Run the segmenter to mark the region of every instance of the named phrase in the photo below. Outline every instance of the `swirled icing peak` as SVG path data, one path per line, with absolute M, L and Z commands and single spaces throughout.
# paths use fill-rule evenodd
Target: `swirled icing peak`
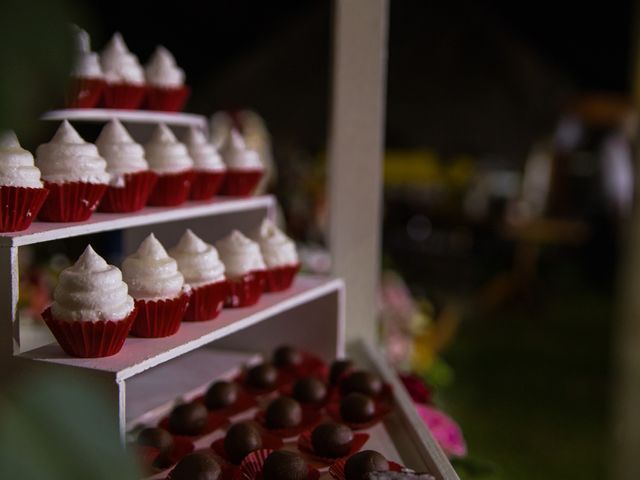
M 0 186 L 7 186 L 33 188 L 40 188 L 43 186 L 40 178 L 40 170 L 34 164 L 34 159 L 32 154 L 21 146 L 14 131 L 5 131 L 0 134 Z
M 219 257 L 217 250 L 211 245 L 205 242 L 188 229 L 183 235 L 176 246 L 169 251 L 171 257 L 177 261 L 179 270 L 185 278 L 185 282 L 194 287 L 201 285 L 224 280 L 224 276 L 225 268 Z
M 146 157 L 150 167 L 150 169 L 160 174 L 166 174 L 182 172 L 193 168 L 193 161 L 190 157 L 186 146 L 178 141 L 173 133 L 166 125 L 161 123 L 156 128 L 151 138 L 145 146 Z
M 105 159 L 107 163 L 107 171 L 113 176 L 121 176 L 125 174 L 148 170 L 149 167 L 145 158 L 143 146 L 135 142 L 129 133 L 119 120 L 114 119 L 104 126 L 97 139 L 96 144 L 100 153 Z
M 294 265 L 298 263 L 298 256 L 294 242 L 287 236 L 269 219 L 265 218 L 257 230 L 253 233 L 252 238 L 259 244 L 262 255 L 267 267 L 271 268 L 289 265 Z
M 186 139 L 186 143 L 189 153 L 193 160 L 195 170 L 210 171 L 219 171 L 227 169 L 222 158 L 213 144 L 208 142 L 203 131 L 192 126 L 188 132 Z
M 264 169 L 258 153 L 254 150 L 247 148 L 245 141 L 241 134 L 236 130 L 232 130 L 227 143 L 223 152 L 223 158 L 225 163 L 230 169 L 243 170 L 249 170 Z
M 162 46 L 158 46 L 149 61 L 145 67 L 145 74 L 147 82 L 151 85 L 160 87 L 173 88 L 183 86 L 185 79 L 185 75 L 183 70 L 177 66 L 176 61 L 174 57 L 169 50 Z
M 144 84 L 144 72 L 136 56 L 129 51 L 120 33 L 116 32 L 103 50 L 100 58 L 104 74 L 107 81 L 111 83 L 118 83 L 122 82 L 136 85 L 140 85 Z
M 266 269 L 258 244 L 247 237 L 237 230 L 233 230 L 228 236 L 216 242 L 216 247 L 221 259 L 225 266 L 226 274 L 228 278 L 237 278 L 250 272 Z

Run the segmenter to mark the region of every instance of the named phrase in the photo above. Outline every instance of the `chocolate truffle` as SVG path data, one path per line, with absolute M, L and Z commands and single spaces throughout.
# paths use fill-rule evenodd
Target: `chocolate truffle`
M 425 472 L 416 472 L 408 469 L 404 469 L 401 471 L 384 471 L 372 472 L 365 474 L 364 479 L 367 480 L 435 480 L 435 477 Z
M 239 422 L 230 427 L 226 434 L 224 441 L 224 447 L 227 454 L 232 463 L 238 464 L 250 453 L 258 449 L 262 448 L 262 439 L 259 431 L 256 425 L 251 422 Z
M 353 432 L 349 427 L 343 424 L 328 422 L 318 426 L 312 431 L 311 440 L 314 452 L 321 456 L 333 458 L 341 457 L 347 455 L 351 448 L 353 440 Z
M 353 362 L 349 359 L 343 359 L 339 360 L 335 360 L 332 364 L 330 368 L 330 373 L 329 377 L 331 385 L 336 385 L 341 376 L 353 368 Z
M 210 410 L 215 410 L 227 407 L 234 404 L 237 401 L 239 389 L 237 384 L 225 381 L 219 381 L 212 384 L 207 391 L 204 398 L 205 405 Z
M 357 453 L 350 457 L 345 464 L 344 471 L 346 480 L 363 480 L 364 476 L 371 472 L 380 471 L 385 471 L 389 470 L 389 465 L 386 459 L 380 453 L 370 450 L 366 450 Z
M 265 413 L 265 421 L 267 428 L 272 429 L 288 428 L 298 426 L 302 421 L 302 409 L 299 402 L 289 397 L 279 397 L 272 401 L 268 406 Z
M 326 397 L 327 393 L 327 389 L 324 383 L 315 377 L 304 377 L 296 381 L 293 387 L 293 397 L 301 403 L 316 404 L 322 402 Z
M 145 428 L 139 432 L 137 439 L 137 445 L 146 446 L 157 448 L 162 456 L 171 452 L 174 445 L 174 441 L 172 436 L 169 432 L 162 428 Z
M 379 395 L 381 393 L 383 385 L 381 379 L 376 375 L 365 371 L 359 370 L 351 373 L 342 380 L 340 385 L 342 393 L 346 394 L 354 392 L 360 393 L 374 397 Z
M 169 429 L 173 434 L 192 436 L 201 434 L 206 427 L 208 420 L 208 412 L 205 406 L 199 403 L 192 403 L 180 404 L 173 409 L 169 417 Z
M 280 450 L 271 453 L 264 461 L 262 473 L 263 480 L 306 480 L 308 476 L 308 468 L 306 462 L 297 454 L 290 451 Z
M 221 474 L 221 469 L 218 463 L 209 455 L 201 453 L 192 453 L 181 459 L 169 475 L 169 480 L 217 480 Z
M 278 378 L 278 372 L 270 363 L 264 363 L 263 364 L 257 365 L 251 368 L 247 371 L 246 381 L 249 386 L 259 389 L 270 389 L 275 386 Z
M 340 405 L 340 414 L 343 420 L 347 422 L 362 423 L 371 420 L 375 414 L 375 403 L 371 397 L 360 393 L 351 393 L 342 398 Z
M 274 351 L 272 360 L 274 365 L 279 368 L 295 366 L 302 364 L 302 354 L 296 349 L 292 347 L 288 346 L 280 346 Z

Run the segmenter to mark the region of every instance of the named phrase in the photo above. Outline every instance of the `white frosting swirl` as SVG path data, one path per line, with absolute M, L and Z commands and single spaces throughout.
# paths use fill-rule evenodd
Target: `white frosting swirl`
M 195 170 L 206 171 L 225 171 L 226 167 L 222 159 L 215 146 L 211 143 L 207 142 L 204 132 L 192 126 L 187 133 L 186 143 L 189 153 L 193 160 Z
M 223 159 L 229 169 L 240 170 L 251 170 L 264 169 L 258 153 L 254 150 L 248 149 L 242 136 L 238 131 L 232 129 L 230 136 L 223 152 Z
M 298 263 L 298 258 L 295 243 L 287 236 L 269 219 L 265 218 L 259 227 L 254 233 L 252 237 L 259 245 L 264 260 L 267 267 L 272 268 L 290 265 L 294 265 Z
M 136 143 L 119 120 L 114 119 L 104 126 L 96 141 L 96 145 L 100 153 L 105 159 L 107 163 L 107 172 L 111 174 L 112 178 L 112 184 L 121 184 L 121 177 L 126 174 L 149 170 L 149 168 L 144 156 L 144 149 L 140 144 Z
M 104 78 L 104 74 L 100 65 L 99 58 L 97 53 L 80 51 L 76 53 L 76 56 L 71 75 L 78 78 L 100 79 Z
M 258 244 L 245 236 L 237 230 L 233 230 L 228 236 L 216 242 L 216 247 L 221 259 L 225 266 L 226 274 L 228 278 L 237 278 L 249 272 L 266 269 Z
M 99 155 L 97 147 L 93 144 L 84 141 L 66 119 L 61 124 L 50 142 L 41 145 L 37 148 L 35 163 L 42 173 L 42 179 L 52 183 L 79 182 L 84 182 L 100 184 L 105 184 L 109 182 L 110 176 L 106 171 L 106 161 Z
M 161 123 L 156 128 L 150 140 L 145 146 L 146 157 L 151 170 L 159 174 L 179 173 L 193 168 L 193 161 L 189 155 L 186 146 L 182 143 L 178 142 L 174 134 L 166 125 Z
M 60 320 L 78 321 L 125 320 L 134 308 L 134 300 L 128 293 L 128 286 L 122 279 L 122 273 L 117 267 L 110 265 L 91 248 L 90 244 L 74 265 L 63 270 L 60 275 L 53 294 L 54 301 L 51 306 L 51 311 L 54 317 Z
M 183 70 L 177 66 L 174 56 L 164 46 L 158 46 L 151 58 L 145 67 L 145 74 L 147 82 L 151 85 L 167 88 L 172 88 L 181 87 L 185 81 L 185 75 Z
M 42 188 L 43 185 L 40 179 L 40 170 L 34 164 L 34 159 L 32 154 L 28 151 L 22 148 L 14 131 L 5 131 L 0 134 L 0 186 L 7 186 L 33 188 Z
M 101 57 L 102 68 L 107 82 L 112 83 L 127 83 L 136 85 L 140 85 L 144 84 L 144 72 L 136 56 L 129 51 L 120 33 L 115 33 L 107 45 L 102 52 Z
M 211 245 L 206 243 L 192 232 L 189 228 L 183 235 L 177 245 L 168 252 L 177 261 L 179 271 L 183 274 L 186 283 L 193 287 L 225 280 L 224 276 L 225 268 L 219 257 L 217 250 Z
M 141 244 L 135 253 L 125 258 L 122 265 L 123 278 L 128 285 L 132 296 L 136 299 L 151 300 L 174 298 L 181 294 L 184 286 L 184 277 L 178 270 L 176 261 L 168 255 L 164 248 L 154 235 L 150 234 Z

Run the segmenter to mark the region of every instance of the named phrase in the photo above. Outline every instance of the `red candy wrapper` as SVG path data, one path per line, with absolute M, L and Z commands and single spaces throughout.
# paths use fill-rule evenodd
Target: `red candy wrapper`
M 136 300 L 136 305 L 138 309 L 138 315 L 133 324 L 131 330 L 131 334 L 139 337 L 150 338 L 156 338 L 169 336 L 175 334 L 178 330 L 188 305 L 190 294 L 185 292 L 179 296 L 172 299 L 166 299 L 150 301 L 151 300 Z
M 33 220 L 38 214 L 49 192 L 46 188 L 36 188 L 5 186 L 0 186 L 0 232 L 13 232 L 25 230 L 30 226 Z
M 128 334 L 137 313 L 136 307 L 124 320 L 114 321 L 74 321 L 60 320 L 53 317 L 51 309 L 47 308 L 42 314 L 43 319 L 64 351 L 71 356 L 83 358 L 91 358 L 106 357 L 114 355 L 120 351 Z
M 275 436 L 268 433 L 261 433 L 262 444 L 264 449 L 276 450 L 282 448 L 284 442 L 279 438 Z M 220 438 L 211 443 L 211 449 L 221 458 L 226 462 L 233 465 L 228 456 L 224 446 L 224 438 Z
M 254 271 L 248 273 L 237 279 L 228 279 L 228 294 L 225 303 L 225 307 L 244 307 L 254 305 L 257 303 L 261 296 L 263 289 L 264 275 L 264 271 Z
M 228 169 L 226 173 L 220 189 L 220 194 L 226 196 L 238 196 L 243 197 L 252 195 L 256 187 L 263 175 L 263 170 L 240 170 Z
M 187 321 L 205 321 L 215 319 L 219 314 L 224 304 L 228 291 L 228 285 L 226 280 L 216 282 L 192 288 L 190 302 L 183 320 Z
M 238 476 L 239 480 L 262 480 L 262 472 L 264 463 L 267 458 L 275 449 L 260 449 L 262 450 L 257 450 L 249 454 L 242 462 L 239 469 Z M 316 480 L 320 477 L 319 471 L 308 465 L 308 473 L 307 480 Z
M 298 450 L 311 456 L 315 460 L 319 462 L 331 465 L 338 460 L 343 458 L 345 459 L 360 451 L 369 438 L 369 434 L 365 433 L 355 433 L 353 439 L 351 447 L 348 453 L 341 457 L 333 458 L 320 456 L 314 451 L 311 438 L 312 438 L 312 430 L 308 430 L 303 432 L 298 439 L 297 446 Z
M 141 171 L 123 175 L 123 185 L 118 187 L 109 185 L 99 205 L 99 211 L 113 213 L 126 213 L 141 210 L 146 204 L 149 196 L 157 180 L 157 175 L 150 171 Z
M 147 89 L 147 87 L 143 85 L 136 85 L 124 83 L 117 83 L 111 84 L 107 83 L 104 89 L 102 97 L 102 104 L 105 108 L 116 109 L 138 109 L 143 102 Z
M 266 424 L 265 417 L 265 411 L 261 410 L 256 413 L 255 420 L 259 425 L 273 435 L 283 439 L 288 439 L 296 437 L 306 430 L 311 429 L 320 423 L 322 417 L 320 413 L 314 410 L 307 409 L 303 409 L 303 417 L 300 425 L 295 427 L 274 429 L 269 429 Z
M 188 197 L 194 175 L 192 170 L 185 171 L 173 174 L 162 174 L 158 175 L 158 179 L 148 199 L 147 204 L 151 206 L 176 206 L 185 202 Z
M 84 221 L 88 219 L 96 209 L 107 188 L 107 184 L 97 184 L 82 182 L 69 182 L 60 184 L 47 182 L 45 180 L 44 184 L 49 193 L 37 217 L 42 221 L 57 222 L 75 222 Z
M 230 406 L 210 411 L 227 418 L 236 415 L 256 406 L 256 401 L 253 395 L 251 395 L 242 388 L 238 393 L 238 397 L 235 403 Z M 204 403 L 204 395 L 196 398 L 193 401 L 205 404 Z
M 174 87 L 168 87 L 148 86 L 143 104 L 143 108 L 150 110 L 173 112 L 177 112 L 181 111 L 189 96 L 191 91 L 188 86 Z
M 300 269 L 301 265 L 299 263 L 294 265 L 290 265 L 266 269 L 265 280 L 265 292 L 276 292 L 286 290 L 291 286 L 296 275 Z
M 346 480 L 344 472 L 344 468 L 348 458 L 344 458 L 339 460 L 332 464 L 329 470 L 330 475 L 336 480 Z M 388 470 L 396 472 L 401 471 L 404 467 L 392 461 L 388 461 L 390 469 Z
M 219 191 L 225 176 L 225 170 L 217 171 L 204 171 L 196 170 L 194 178 L 192 183 L 189 197 L 192 200 L 208 200 L 215 196 Z
M 346 424 L 348 426 L 353 430 L 363 430 L 372 427 L 381 421 L 391 410 L 391 406 L 383 402 L 375 401 L 376 407 L 374 417 L 369 421 L 360 423 L 350 422 L 342 419 L 340 412 L 340 403 L 338 402 L 328 404 L 326 410 L 328 416 L 337 422 Z
M 207 424 L 204 429 L 200 434 L 193 436 L 176 435 L 176 438 L 186 438 L 194 441 L 215 431 L 223 427 L 227 422 L 226 418 L 213 412 L 209 412 Z M 172 433 L 169 427 L 169 417 L 167 416 L 162 418 L 158 424 L 158 427 L 162 428 Z
M 65 104 L 66 108 L 93 108 L 97 106 L 100 100 L 106 86 L 106 82 L 102 79 L 92 78 L 73 77 L 68 88 L 65 100 Z

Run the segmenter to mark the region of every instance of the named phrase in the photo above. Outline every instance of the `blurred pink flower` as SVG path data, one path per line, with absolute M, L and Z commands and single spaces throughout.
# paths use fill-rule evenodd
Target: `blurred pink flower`
M 452 457 L 462 457 L 466 455 L 467 450 L 465 441 L 460 428 L 454 420 L 444 413 L 434 408 L 420 403 L 415 404 L 417 411 L 430 430 L 432 434 L 447 456 Z

